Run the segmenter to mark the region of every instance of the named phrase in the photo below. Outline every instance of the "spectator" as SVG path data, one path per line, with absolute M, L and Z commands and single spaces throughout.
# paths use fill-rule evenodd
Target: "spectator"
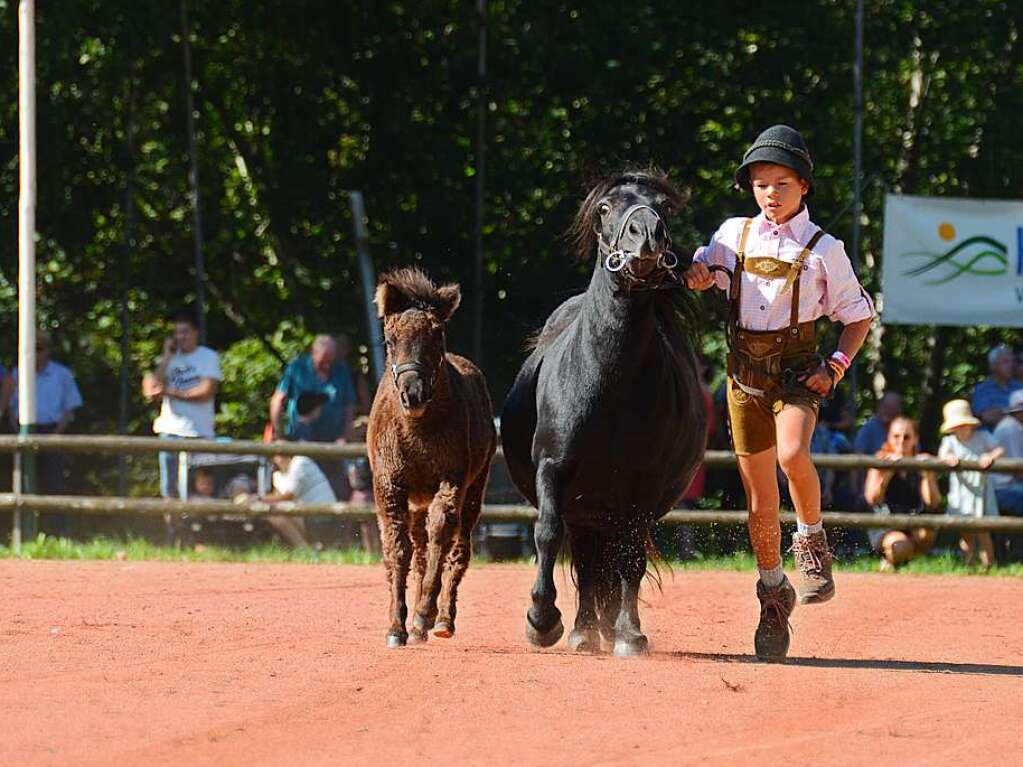
M 853 446 L 857 454 L 868 455 L 875 455 L 884 445 L 888 435 L 889 427 L 893 420 L 902 414 L 903 402 L 902 396 L 898 392 L 888 391 L 883 394 L 877 405 L 876 414 L 868 419 L 860 428 L 855 437 Z
M 73 374 L 69 368 L 51 359 L 51 338 L 45 330 L 39 329 L 36 335 L 36 432 L 42 434 L 60 434 L 65 432 L 83 402 Z M 37 491 L 46 494 L 64 494 L 66 490 L 66 474 L 67 460 L 65 454 L 53 452 L 39 452 L 37 459 Z M 48 527 L 50 532 L 59 536 L 67 533 L 69 516 L 63 513 L 57 513 L 42 517 L 43 527 Z M 16 367 L 13 372 L 13 389 L 10 404 L 10 416 L 13 426 L 17 429 L 19 425 L 19 407 L 17 385 L 19 371 Z
M 906 514 L 913 515 L 937 510 L 942 500 L 934 472 L 915 472 L 872 468 L 867 471 L 865 495 L 867 501 L 877 514 Z M 881 570 L 890 570 L 928 552 L 933 547 L 937 532 L 931 528 L 899 529 L 873 529 L 868 533 L 872 549 L 880 555 Z M 878 452 L 876 457 L 893 460 L 915 456 L 933 457 L 925 453 L 918 453 L 918 430 L 915 422 L 908 418 L 900 416 L 892 420 L 886 442 Z
M 357 398 L 350 371 L 346 364 L 337 360 L 337 344 L 330 335 L 317 335 L 308 353 L 303 354 L 288 364 L 283 377 L 270 401 L 270 419 L 275 436 L 321 442 L 341 442 L 350 441 Z M 317 461 L 338 497 L 348 498 L 347 484 L 342 461 L 329 459 Z M 317 418 L 304 426 L 298 417 L 297 406 L 300 395 L 307 392 L 320 393 L 327 397 Z
M 945 435 L 939 449 L 939 457 L 943 458 L 950 467 L 957 467 L 962 459 L 977 460 L 983 468 L 989 467 L 1002 453 L 991 434 L 977 428 L 981 422 L 972 415 L 969 402 L 963 399 L 956 399 L 944 405 L 941 432 Z M 985 473 L 978 471 L 959 471 L 951 473 L 948 500 L 948 514 L 972 517 L 999 514 L 994 486 Z M 960 534 L 960 547 L 967 565 L 972 565 L 978 550 L 981 566 L 988 570 L 993 562 L 993 541 L 990 533 L 964 533 Z
M 297 504 L 312 503 L 336 503 L 337 499 L 329 482 L 317 464 L 311 459 L 305 456 L 291 456 L 275 455 L 272 460 L 279 470 L 274 472 L 273 481 L 275 492 L 263 496 L 262 500 L 268 503 L 274 503 L 292 501 Z M 302 518 L 282 515 L 272 515 L 267 518 L 272 527 L 289 543 L 299 548 L 309 548 L 304 522 Z M 235 497 L 235 502 L 242 503 L 248 500 L 249 496 L 243 493 Z
M 210 467 L 200 467 L 195 469 L 193 477 L 194 491 L 193 497 L 197 500 L 213 500 L 217 498 L 217 485 L 216 476 Z
M 1004 451 L 1005 458 L 1023 459 L 1023 390 L 1015 392 L 1010 396 L 1006 413 L 995 429 L 993 435 L 996 442 Z M 1000 514 L 1018 517 L 1023 517 L 1023 471 L 1013 473 L 997 473 L 992 476 Z M 1014 558 L 1018 558 L 1023 552 L 1023 536 L 1007 536 L 1007 541 Z
M 165 339 L 161 356 L 154 371 L 144 376 L 142 386 L 143 395 L 150 400 L 161 399 L 161 411 L 153 425 L 153 431 L 165 439 L 214 438 L 215 396 L 222 377 L 218 354 L 211 349 L 198 343 L 199 338 L 197 321 L 191 313 L 183 311 L 175 314 L 173 335 Z M 178 452 L 164 451 L 159 454 L 160 490 L 163 498 L 178 498 Z
M 1014 380 L 1022 386 L 1023 386 L 1023 350 L 1016 351 L 1014 371 Z
M 1009 347 L 1002 345 L 992 348 L 987 357 L 989 372 L 989 377 L 975 386 L 971 402 L 973 411 L 987 430 L 993 430 L 1002 418 L 1008 405 L 1009 396 L 1014 392 L 1023 389 L 1023 385 L 1014 379 L 1015 356 Z

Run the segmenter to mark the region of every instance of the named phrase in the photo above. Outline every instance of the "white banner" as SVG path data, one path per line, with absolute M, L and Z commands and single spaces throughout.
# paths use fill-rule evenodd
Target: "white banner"
M 968 326 L 1023 327 L 1023 201 L 983 200 L 906 196 L 890 194 L 886 196 L 882 271 L 883 319 L 887 323 Z

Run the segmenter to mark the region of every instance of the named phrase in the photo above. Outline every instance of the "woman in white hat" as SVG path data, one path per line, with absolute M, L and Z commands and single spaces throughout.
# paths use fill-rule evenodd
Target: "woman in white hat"
M 941 442 L 938 455 L 951 467 L 958 466 L 962 459 L 977 460 L 982 468 L 988 468 L 1004 451 L 988 432 L 978 429 L 980 422 L 971 411 L 970 404 L 964 399 L 955 399 L 944 405 L 941 432 L 946 435 Z M 987 474 L 979 471 L 951 472 L 948 505 L 948 514 L 976 517 L 999 514 L 994 486 Z M 979 551 L 980 564 L 985 570 L 991 567 L 994 557 L 992 538 L 990 532 L 976 533 L 963 532 L 960 536 L 960 547 L 967 565 L 973 564 L 975 554 Z

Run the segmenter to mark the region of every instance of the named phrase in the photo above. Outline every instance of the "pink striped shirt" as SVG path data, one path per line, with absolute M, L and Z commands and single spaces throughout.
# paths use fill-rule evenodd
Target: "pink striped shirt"
M 808 322 L 824 316 L 845 325 L 874 317 L 873 303 L 858 281 L 841 241 L 826 234 L 819 241 L 804 263 L 800 289 L 799 322 Z M 757 331 L 777 330 L 789 326 L 792 292 L 779 294 L 784 283 L 783 279 L 767 279 L 743 271 L 739 325 L 745 329 Z M 804 206 L 799 213 L 783 225 L 775 225 L 761 214 L 754 218 L 747 239 L 745 253 L 747 257 L 769 257 L 793 263 L 819 227 L 810 221 L 808 209 Z M 745 218 L 730 218 L 723 223 L 707 245 L 698 249 L 693 261 L 709 265 L 721 265 L 734 271 L 738 244 Z M 729 285 L 727 276 L 717 271 L 714 275 L 717 287 L 726 291 Z

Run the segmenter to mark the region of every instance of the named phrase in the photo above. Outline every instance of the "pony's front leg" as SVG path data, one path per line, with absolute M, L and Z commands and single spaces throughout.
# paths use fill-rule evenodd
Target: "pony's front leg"
M 381 539 L 386 575 L 390 589 L 390 605 L 389 610 L 391 625 L 387 633 L 387 647 L 403 647 L 409 638 L 406 626 L 407 611 L 406 596 L 406 583 L 412 556 L 412 545 L 409 533 L 407 497 L 401 493 L 390 489 L 384 489 L 382 482 L 377 485 L 377 516 Z
M 647 562 L 644 531 L 630 527 L 620 544 L 619 567 L 622 589 L 620 610 L 614 628 L 614 654 L 618 656 L 633 656 L 647 653 L 648 640 L 641 630 L 638 606 L 639 589 L 646 570 Z
M 448 481 L 442 481 L 428 508 L 426 523 L 427 533 L 429 537 L 426 570 L 423 580 L 422 591 L 417 607 L 412 629 L 413 640 L 425 641 L 436 619 L 438 610 L 437 604 L 442 584 L 442 569 L 450 548 L 453 535 L 457 527 L 459 509 L 461 502 L 459 488 Z
M 456 628 L 457 602 L 459 586 L 469 565 L 472 553 L 472 533 L 480 514 L 487 480 L 489 476 L 489 464 L 467 489 L 463 500 L 456 534 L 444 567 L 443 582 L 438 608 L 438 616 L 432 631 L 435 636 L 448 639 L 453 636 Z
M 538 574 L 531 593 L 532 605 L 527 612 L 526 638 L 534 645 L 548 647 L 556 643 L 564 631 L 560 612 L 556 606 L 556 591 L 553 574 L 556 561 L 561 547 L 564 529 L 559 506 L 559 478 L 555 465 L 548 459 L 541 459 L 537 470 L 536 484 L 539 513 L 535 529 L 535 538 L 538 562 Z

